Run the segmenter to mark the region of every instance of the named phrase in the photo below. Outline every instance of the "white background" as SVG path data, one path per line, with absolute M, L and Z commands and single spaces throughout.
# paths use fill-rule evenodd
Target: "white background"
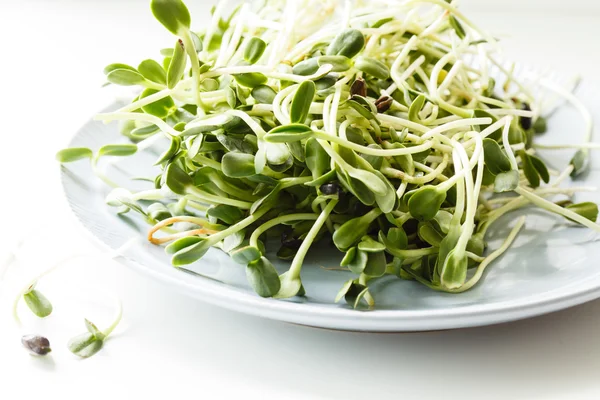
M 71 220 L 61 195 L 54 154 L 93 113 L 111 101 L 111 91 L 101 90 L 103 66 L 114 61 L 134 64 L 174 41 L 152 18 L 146 1 L 114 1 L 0 0 L 0 219 L 0 256 L 4 256 L 22 236 L 26 239 L 0 290 L 0 399 L 71 398 L 196 398 L 367 399 L 403 398 L 408 399 L 600 399 L 600 301 L 523 322 L 467 330 L 408 334 L 368 334 L 335 332 L 278 323 L 218 309 L 180 295 L 154 281 L 104 260 Z M 464 7 L 485 27 L 502 37 L 510 57 L 540 66 L 550 65 L 563 73 L 581 72 L 584 77 L 597 76 L 600 57 L 596 38 L 600 37 L 600 14 L 595 1 L 484 1 L 468 0 Z M 49 266 L 63 255 L 85 253 L 93 256 L 70 263 L 39 286 L 54 302 L 55 314 L 42 322 L 24 317 L 26 328 L 19 331 L 10 318 L 10 300 L 25 278 Z M 115 287 L 125 304 L 125 320 L 100 354 L 88 360 L 77 360 L 64 348 L 68 338 L 83 331 L 83 316 L 102 326 L 109 321 L 112 304 L 110 294 Z M 30 357 L 20 348 L 19 339 L 22 333 L 37 332 L 49 335 L 55 352 L 43 360 Z M 209 1 L 189 1 L 194 16 L 208 8 Z

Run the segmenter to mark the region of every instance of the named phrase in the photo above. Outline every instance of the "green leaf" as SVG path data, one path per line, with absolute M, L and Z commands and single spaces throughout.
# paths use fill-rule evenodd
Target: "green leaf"
M 347 71 L 352 67 L 352 63 L 350 59 L 342 55 L 336 56 L 322 56 L 318 58 L 318 66 L 320 67 L 324 65 L 330 65 L 333 67 L 331 71 L 336 72 L 343 72 Z
M 251 176 L 256 174 L 254 163 L 255 158 L 254 155 L 234 151 L 225 154 L 221 161 L 222 171 L 226 176 L 234 178 L 241 178 Z
M 410 214 L 416 219 L 422 221 L 427 221 L 432 219 L 435 217 L 446 198 L 446 193 L 433 186 L 425 186 L 416 190 L 412 195 L 408 201 L 408 206 Z
M 323 148 L 315 138 L 309 138 L 305 145 L 305 161 L 306 165 L 311 172 L 314 179 L 318 179 L 330 170 L 331 159 L 327 152 Z
M 233 261 L 239 264 L 245 265 L 256 261 L 260 259 L 262 255 L 259 249 L 255 247 L 251 246 L 246 246 L 232 251 L 230 255 Z
M 148 114 L 153 115 L 161 119 L 164 119 L 176 109 L 173 99 L 169 96 L 146 105 L 142 107 L 143 111 Z M 158 91 L 154 89 L 145 89 L 140 96 L 140 99 L 147 97 L 153 94 L 158 93 Z
M 198 36 L 197 34 L 192 31 L 189 31 L 190 36 L 195 50 L 197 54 L 203 50 L 203 45 L 202 41 Z
M 492 123 L 488 125 L 474 126 L 473 129 L 477 131 L 480 131 L 485 129 L 498 120 L 495 116 L 491 114 L 484 110 L 476 109 L 473 114 L 473 118 L 491 118 Z M 487 138 L 497 141 L 501 140 L 503 127 L 499 127 L 498 129 L 487 136 Z
M 69 340 L 67 347 L 72 353 L 78 356 L 83 358 L 87 358 L 92 356 L 102 349 L 103 345 L 103 340 L 98 339 L 93 333 L 87 332 L 73 338 Z
M 406 232 L 401 228 L 393 227 L 388 230 L 388 234 L 386 236 L 381 230 L 379 233 L 379 240 L 384 244 L 387 249 L 398 250 L 405 250 L 408 246 L 408 238 Z
M 341 55 L 351 59 L 352 58 L 362 51 L 365 45 L 365 39 L 363 34 L 359 31 L 355 29 L 346 29 L 335 37 L 327 49 L 327 55 Z
M 496 193 L 507 192 L 515 190 L 518 186 L 519 182 L 519 173 L 514 170 L 509 171 L 501 173 L 496 176 L 494 183 L 494 190 Z
M 410 121 L 416 122 L 420 121 L 418 114 L 421 110 L 422 109 L 425 102 L 426 98 L 424 94 L 420 94 L 411 104 L 409 110 L 408 117 Z
M 421 239 L 426 242 L 435 247 L 439 247 L 444 237 L 442 233 L 437 230 L 431 222 L 420 222 L 418 228 L 418 234 Z
M 234 78 L 239 85 L 250 88 L 254 88 L 258 86 L 264 85 L 268 80 L 268 79 L 265 75 L 261 73 L 254 72 L 250 73 L 234 74 Z
M 362 57 L 357 57 L 354 65 L 357 69 L 378 79 L 385 80 L 389 79 L 390 75 L 390 71 L 388 67 L 382 62 L 376 59 L 367 57 Z
M 80 160 L 85 158 L 90 159 L 93 155 L 92 151 L 88 148 L 68 148 L 59 151 L 56 155 L 56 160 L 62 163 L 68 163 Z
M 549 183 L 550 179 L 550 175 L 548 169 L 543 161 L 539 158 L 535 156 L 531 155 L 529 155 L 530 160 L 535 169 L 543 181 L 545 183 Z
M 291 104 L 290 113 L 290 118 L 292 123 L 304 123 L 309 114 L 310 107 L 313 101 L 316 91 L 315 83 L 311 81 L 303 81 L 298 87 Z
M 538 117 L 538 119 L 534 122 L 533 127 L 534 131 L 538 134 L 545 133 L 547 130 L 547 121 L 546 119 L 542 117 Z
M 157 221 L 161 221 L 168 218 L 172 217 L 172 215 L 168 209 L 164 204 L 160 203 L 154 203 L 150 205 L 149 205 L 147 209 L 148 215 L 153 219 Z
M 361 284 L 354 282 L 352 282 L 351 286 L 347 291 L 344 296 L 346 303 L 354 308 L 359 300 L 364 296 L 365 291 L 367 287 Z
M 167 87 L 170 89 L 174 88 L 184 75 L 187 62 L 187 58 L 185 52 L 183 41 L 180 38 L 175 45 L 173 55 L 170 62 L 167 72 Z
M 192 236 L 188 237 L 184 237 L 176 240 L 171 243 L 164 249 L 167 254 L 175 254 L 181 250 L 196 244 L 204 239 L 197 236 Z
M 316 73 L 319 69 L 318 58 L 310 58 L 300 62 L 295 65 L 292 70 L 293 74 L 297 75 L 306 76 L 312 75 Z
M 396 189 L 382 173 L 377 170 L 372 171 L 387 187 L 387 191 L 382 195 L 375 193 L 375 198 L 378 208 L 384 213 L 388 213 L 394 210 L 397 200 Z
M 142 140 L 147 138 L 153 135 L 154 134 L 159 132 L 159 128 L 156 125 L 153 124 L 139 128 L 136 128 L 130 131 L 129 135 L 124 135 L 130 137 L 135 140 Z
M 465 283 L 468 266 L 468 261 L 467 256 L 455 249 L 453 249 L 447 256 L 440 274 L 440 282 L 443 287 L 449 289 L 456 289 L 461 287 Z
M 280 288 L 278 292 L 275 297 L 280 298 L 290 298 L 299 295 L 303 291 L 303 287 L 300 278 L 290 277 L 289 271 L 279 276 L 280 282 Z
M 343 286 L 337 294 L 335 299 L 335 303 L 337 303 L 347 294 L 351 287 L 354 282 L 352 279 L 347 281 L 346 281 Z
M 348 250 L 344 256 L 340 264 L 343 268 L 347 266 L 355 259 L 357 251 L 357 247 L 353 247 L 349 249 Z
M 246 265 L 246 274 L 248 282 L 257 294 L 262 297 L 271 297 L 276 295 L 279 291 L 281 287 L 281 283 L 276 269 L 268 259 L 264 257 L 261 257 L 257 260 Z
M 275 188 L 265 196 L 254 203 L 253 204 L 250 210 L 250 214 L 254 214 L 259 210 L 265 208 L 272 208 L 276 202 L 279 198 L 279 194 L 281 190 L 281 186 L 278 184 Z
M 382 27 L 384 25 L 389 22 L 393 21 L 395 19 L 392 17 L 388 17 L 379 20 L 372 25 L 372 28 L 375 29 Z
M 127 70 L 135 72 L 137 72 L 137 70 L 133 67 L 126 64 L 118 63 L 114 63 L 105 67 L 103 71 L 104 74 L 107 75 L 111 72 L 115 70 Z
M 138 72 L 134 70 L 124 69 L 116 69 L 107 74 L 107 80 L 112 83 L 123 86 L 128 86 L 139 85 L 145 82 L 145 78 Z
M 243 243 L 245 236 L 245 230 L 241 230 L 236 232 L 226 237 L 223 241 L 222 250 L 227 253 L 230 253 L 237 248 Z
M 572 204 L 567 206 L 566 208 L 588 219 L 593 222 L 597 221 L 599 211 L 597 203 L 587 202 L 582 202 L 584 203 Z
M 449 231 L 451 226 L 453 214 L 449 212 L 444 210 L 440 210 L 436 215 L 434 219 L 441 231 L 446 235 Z
M 248 63 L 253 64 L 257 62 L 262 56 L 267 46 L 265 42 L 261 39 L 257 37 L 252 37 L 248 42 L 244 51 L 244 58 Z
M 511 170 L 511 165 L 509 160 L 507 156 L 501 148 L 499 144 L 494 140 L 486 137 L 483 141 L 484 158 L 485 164 L 488 168 L 491 173 L 495 175 L 499 174 L 503 172 L 507 172 Z
M 183 2 L 179 0 L 151 0 L 151 10 L 155 18 L 168 30 L 172 33 L 179 36 L 190 28 L 191 22 L 190 14 L 187 8 Z
M 207 215 L 214 218 L 220 220 L 226 224 L 232 225 L 241 220 L 245 215 L 244 211 L 236 207 L 223 204 L 211 206 L 207 211 Z
M 351 272 L 356 274 L 360 274 L 364 271 L 368 261 L 368 253 L 364 251 L 357 250 L 355 256 L 352 261 L 348 263 L 347 267 L 349 268 Z
M 367 235 L 362 238 L 360 243 L 358 245 L 358 249 L 365 252 L 372 253 L 384 251 L 386 247 L 385 245 L 377 241 L 376 241 L 369 236 Z
M 169 148 L 164 151 L 159 157 L 157 161 L 156 161 L 154 165 L 159 165 L 168 161 L 177 154 L 181 146 L 181 137 L 177 136 L 171 136 Z
M 351 192 L 359 201 L 368 206 L 372 206 L 375 202 L 375 195 L 366 184 L 358 180 L 353 179 L 343 170 L 338 166 L 335 170 L 337 174 L 337 178 L 347 191 Z
M 257 103 L 264 104 L 272 104 L 276 96 L 276 92 L 270 87 L 265 85 L 260 85 L 253 88 L 251 92 L 252 97 L 256 100 Z
M 138 70 L 141 75 L 148 80 L 159 84 L 166 85 L 166 73 L 162 66 L 156 61 L 151 59 L 148 59 L 141 62 L 138 67 Z
M 329 89 L 335 85 L 337 81 L 337 77 L 333 74 L 328 74 L 323 77 L 315 81 L 316 88 L 318 92 L 325 91 Z
M 539 187 L 540 183 L 540 179 L 539 175 L 532 162 L 528 154 L 524 150 L 520 151 L 520 155 L 522 163 L 523 171 L 525 176 L 529 182 L 531 187 L 535 188 Z
M 351 219 L 346 222 L 335 231 L 333 235 L 333 241 L 337 248 L 342 251 L 346 251 L 355 245 L 366 235 L 371 223 L 373 222 L 374 218 L 373 214 L 368 213 L 363 216 Z
M 286 125 L 282 125 L 275 128 L 268 132 L 264 139 L 268 142 L 273 143 L 282 143 L 297 142 L 305 139 L 310 137 L 313 133 L 312 129 L 305 125 L 296 123 L 294 124 Z
M 574 178 L 584 172 L 587 168 L 589 164 L 589 159 L 588 154 L 586 151 L 579 149 L 575 154 L 571 160 L 570 163 L 574 168 L 571 174 L 571 177 Z
M 466 33 L 461 23 L 452 15 L 450 15 L 449 18 L 449 22 L 450 26 L 454 29 L 457 35 L 460 39 L 465 39 L 466 37 Z
M 469 240 L 466 247 L 466 250 L 475 254 L 479 256 L 483 256 L 483 254 L 487 246 L 487 243 L 486 243 L 482 234 L 478 233 L 478 234 L 473 235 Z
M 49 300 L 40 292 L 34 289 L 23 295 L 24 300 L 29 309 L 39 318 L 44 318 L 48 316 L 52 313 L 53 307 Z
M 101 147 L 98 151 L 98 157 L 109 156 L 118 156 L 120 157 L 134 155 L 137 151 L 137 145 L 133 144 L 109 144 Z
M 210 248 L 210 242 L 203 238 L 202 240 L 195 244 L 187 247 L 180 250 L 174 254 L 171 260 L 172 265 L 176 267 L 190 264 L 202 258 Z
M 99 340 L 104 340 L 105 336 L 97 327 L 95 327 L 97 326 L 87 319 L 85 319 L 85 325 L 88 332 L 92 334 Z
M 373 252 L 368 254 L 368 260 L 364 269 L 363 274 L 373 277 L 379 277 L 384 275 L 386 270 L 386 266 L 387 266 L 385 254 L 383 251 L 378 252 Z
M 185 171 L 175 164 L 171 163 L 166 167 L 164 174 L 165 178 L 165 182 L 167 186 L 172 191 L 177 194 L 183 195 L 186 194 L 186 190 L 188 186 L 193 186 L 193 180 Z

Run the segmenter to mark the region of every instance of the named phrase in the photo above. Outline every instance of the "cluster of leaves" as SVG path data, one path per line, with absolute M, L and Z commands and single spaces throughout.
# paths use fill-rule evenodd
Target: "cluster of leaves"
M 121 318 L 121 311 L 119 311 L 119 315 L 110 327 L 104 331 L 100 331 L 93 323 L 86 319 L 85 324 L 87 329 L 86 333 L 73 337 L 69 342 L 67 348 L 74 354 L 80 357 L 85 358 L 90 357 L 100 351 L 106 338 L 109 336 L 119 323 Z M 36 288 L 37 283 L 37 279 L 19 294 L 15 302 L 14 315 L 18 322 L 17 307 L 21 298 L 33 314 L 39 318 L 47 318 L 52 314 L 53 310 L 52 304 L 44 294 Z M 52 351 L 49 340 L 42 336 L 29 334 L 23 336 L 21 341 L 23 345 L 32 355 L 43 356 L 48 354 Z
M 248 281 L 260 296 L 284 298 L 304 294 L 299 270 L 311 244 L 328 237 L 343 254 L 340 265 L 357 276 L 346 283 L 337 297 L 356 307 L 363 302 L 373 304 L 368 283 L 387 274 L 418 281 L 438 290 L 453 291 L 465 284 L 468 269 L 477 266 L 486 252 L 485 232 L 498 216 L 495 210 L 477 204 L 475 215 L 463 216 L 464 203 L 479 202 L 479 195 L 535 189 L 550 179 L 548 168 L 531 147 L 535 134 L 545 131 L 545 120 L 524 115 L 511 120 L 507 140 L 501 125 L 481 139 L 484 158 L 480 193 L 466 193 L 456 188 L 471 175 L 477 175 L 477 166 L 462 165 L 468 171 L 460 175 L 453 158 L 457 153 L 448 143 L 454 139 L 473 158 L 477 147 L 466 145 L 468 133 L 478 135 L 498 122 L 497 108 L 531 111 L 526 99 L 511 98 L 496 90 L 493 78 L 481 85 L 481 75 L 464 75 L 459 82 L 443 82 L 460 65 L 456 59 L 443 64 L 445 43 L 436 36 L 427 37 L 407 52 L 402 68 L 418 63 L 419 67 L 400 84 L 392 68 L 398 54 L 418 36 L 408 29 L 401 36 L 386 28 L 399 21 L 389 17 L 363 26 L 370 30 L 385 29 L 377 39 L 366 36 L 359 27 L 345 29 L 332 38 L 317 43 L 299 59 L 280 63 L 276 72 L 265 67 L 267 55 L 277 51 L 277 44 L 264 40 L 266 28 L 242 30 L 238 43 L 222 43 L 236 36 L 238 8 L 209 31 L 196 34 L 190 30 L 191 17 L 180 0 L 152 0 L 152 10 L 156 18 L 178 38 L 173 49 L 162 50 L 163 61 L 145 60 L 136 68 L 122 64 L 110 64 L 104 71 L 111 84 L 141 86 L 142 92 L 131 104 L 139 104 L 121 133 L 135 143 L 165 134 L 171 142 L 156 162 L 162 172 L 151 180 L 160 199 L 150 204 L 130 193 L 113 192 L 108 204 L 137 212 L 173 236 L 165 239 L 174 266 L 183 266 L 200 260 L 211 247 L 218 247 L 246 268 Z M 129 155 L 136 151 L 133 144 L 100 148 L 95 157 L 90 149 L 65 149 L 57 155 L 61 163 L 107 155 Z M 464 41 L 469 49 L 486 43 L 472 38 L 472 33 L 453 14 L 449 13 L 440 33 Z M 266 256 L 266 237 L 279 238 L 278 258 L 292 261 L 289 271 L 280 275 Z M 486 122 L 441 131 L 444 135 L 421 138 L 427 131 L 468 116 Z M 588 203 L 563 205 L 567 217 L 576 214 L 595 221 L 598 207 Z M 445 85 L 447 102 L 431 93 L 430 80 Z M 222 50 L 233 49 L 232 61 L 225 67 L 216 64 Z M 101 341 L 91 329 L 83 342 L 95 349 Z M 576 172 L 584 168 L 585 155 L 575 157 L 572 163 Z M 364 50 L 368 40 L 378 40 L 378 53 Z M 508 144 L 519 149 L 512 162 Z M 155 101 L 143 101 L 151 95 Z

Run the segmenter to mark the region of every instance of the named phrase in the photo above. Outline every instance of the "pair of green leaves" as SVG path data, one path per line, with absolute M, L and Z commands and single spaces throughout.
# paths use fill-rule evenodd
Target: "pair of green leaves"
M 385 274 L 386 266 L 386 260 L 384 252 L 386 248 L 383 244 L 373 239 L 369 236 L 364 236 L 358 244 L 358 246 L 350 248 L 346 253 L 340 265 L 349 268 L 354 274 L 363 274 L 374 277 L 379 277 Z
M 544 162 L 539 158 L 533 155 L 528 154 L 526 151 L 522 150 L 519 153 L 521 159 L 523 171 L 532 188 L 537 188 L 540 184 L 540 178 L 546 183 L 550 182 L 550 177 L 549 172 Z
M 102 349 L 106 335 L 99 330 L 93 323 L 86 319 L 85 320 L 85 324 L 87 332 L 76 336 L 68 342 L 68 349 L 74 354 L 83 358 L 87 358 L 92 356 Z
M 108 156 L 129 156 L 135 154 L 137 151 L 137 145 L 133 144 L 111 144 L 103 146 L 99 149 L 96 155 L 97 158 Z M 61 163 L 69 163 L 88 158 L 89 159 L 93 157 L 93 153 L 91 149 L 87 148 L 80 148 L 74 147 L 61 150 L 56 154 L 56 159 Z
M 111 64 L 104 68 L 104 73 L 107 77 L 107 80 L 111 83 L 123 86 L 142 85 L 148 82 L 152 82 L 161 85 L 166 85 L 167 81 L 167 78 L 165 70 L 159 63 L 152 59 L 148 59 L 141 62 L 137 69 L 126 64 L 119 63 Z
M 349 306 L 354 308 L 358 308 L 361 302 L 365 297 L 369 291 L 368 292 L 368 287 L 358 282 L 358 280 L 348 280 L 343 286 L 336 296 L 335 301 L 337 303 L 343 298 Z

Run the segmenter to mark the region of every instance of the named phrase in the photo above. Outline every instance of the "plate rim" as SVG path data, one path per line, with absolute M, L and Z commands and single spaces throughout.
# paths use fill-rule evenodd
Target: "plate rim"
M 331 329 L 351 331 L 390 332 L 432 331 L 482 326 L 519 320 L 558 311 L 600 298 L 600 273 L 586 281 L 574 282 L 550 291 L 526 296 L 516 300 L 505 300 L 491 305 L 474 304 L 451 309 L 409 310 L 355 310 L 342 307 L 322 307 L 314 304 L 262 298 L 251 293 L 246 293 L 199 276 L 197 282 L 191 283 L 166 273 L 151 268 L 127 256 L 121 255 L 112 259 L 117 262 L 152 278 L 169 284 L 180 289 L 189 296 L 226 309 L 260 317 L 308 326 Z M 88 228 L 70 199 L 65 179 L 67 167 L 61 164 L 60 173 L 62 195 L 70 210 L 69 217 L 76 220 L 76 226 L 85 233 L 97 247 L 109 252 L 117 250 Z M 69 141 L 69 147 L 90 123 L 100 123 L 90 118 L 86 123 L 80 126 Z M 119 104 L 117 100 L 108 105 L 101 112 L 109 111 Z M 568 290 L 574 286 L 578 290 Z

